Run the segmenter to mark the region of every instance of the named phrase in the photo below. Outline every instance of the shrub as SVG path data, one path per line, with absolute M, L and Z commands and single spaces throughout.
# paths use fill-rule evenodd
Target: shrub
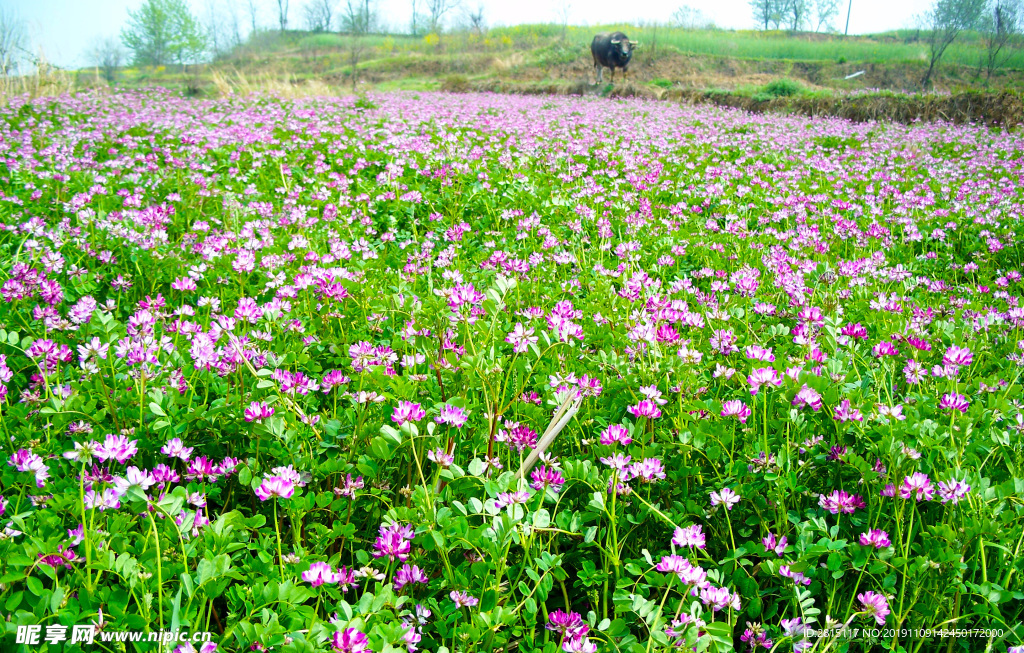
M 459 93 L 464 93 L 469 91 L 469 81 L 465 75 L 457 74 L 446 76 L 441 85 L 441 90 L 446 92 Z
M 763 88 L 763 92 L 772 97 L 788 97 L 798 95 L 805 91 L 805 87 L 798 81 L 787 78 L 780 78 L 769 83 Z

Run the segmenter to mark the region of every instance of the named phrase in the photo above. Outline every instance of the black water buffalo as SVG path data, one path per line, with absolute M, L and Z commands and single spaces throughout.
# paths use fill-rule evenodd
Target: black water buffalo
M 624 75 L 628 80 L 628 68 L 633 52 L 639 43 L 630 41 L 622 31 L 595 35 L 591 47 L 598 84 L 603 81 L 603 67 L 609 67 L 612 72 L 612 80 L 614 80 L 614 72 L 616 68 L 622 68 Z

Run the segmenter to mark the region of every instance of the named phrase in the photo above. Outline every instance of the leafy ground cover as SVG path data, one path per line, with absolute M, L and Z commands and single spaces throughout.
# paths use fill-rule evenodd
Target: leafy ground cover
M 419 94 L 288 100 L 267 96 L 197 102 L 156 91 L 16 101 L 0 113 L 1 426 L 5 451 L 0 473 L 0 603 L 9 651 L 18 625 L 94 624 L 97 631 L 184 629 L 217 633 L 207 651 L 398 651 L 937 650 L 1005 650 L 1020 641 L 1024 409 L 1021 405 L 1021 141 L 1016 134 L 970 126 L 858 124 L 599 98 Z M 45 643 L 29 650 L 89 650 Z

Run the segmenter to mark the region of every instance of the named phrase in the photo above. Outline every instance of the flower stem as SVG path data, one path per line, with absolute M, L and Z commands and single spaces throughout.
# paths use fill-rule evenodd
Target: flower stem
M 277 538 L 277 548 L 279 564 L 279 569 L 282 581 L 284 580 L 283 559 L 281 545 L 281 538 L 277 512 L 277 502 L 275 499 L 273 506 L 273 514 L 275 525 L 275 530 Z

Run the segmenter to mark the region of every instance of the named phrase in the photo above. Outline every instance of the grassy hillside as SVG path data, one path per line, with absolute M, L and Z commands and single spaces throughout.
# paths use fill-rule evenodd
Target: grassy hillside
M 658 25 L 608 25 L 590 28 L 544 24 L 494 28 L 481 34 L 466 31 L 439 36 L 371 35 L 358 38 L 337 34 L 263 32 L 211 64 L 187 69 L 127 69 L 120 72 L 118 83 L 131 86 L 159 85 L 178 86 L 200 94 L 265 85 L 430 90 L 454 83 L 469 85 L 550 82 L 594 82 L 589 42 L 597 31 L 620 29 L 640 43 L 629 78 L 636 84 L 657 88 L 724 90 L 753 96 L 775 79 L 791 78 L 800 82 L 802 92 L 882 90 L 918 91 L 927 65 L 928 48 L 920 33 L 909 31 L 847 38 L 825 34 L 710 30 L 686 30 Z M 1003 67 L 988 80 L 981 67 L 984 51 L 976 35 L 967 35 L 948 49 L 935 80 L 935 89 L 942 93 L 969 90 L 1024 90 L 1024 50 L 1014 52 Z M 78 83 L 89 84 L 94 71 L 80 71 Z M 844 78 L 863 71 L 857 78 Z

